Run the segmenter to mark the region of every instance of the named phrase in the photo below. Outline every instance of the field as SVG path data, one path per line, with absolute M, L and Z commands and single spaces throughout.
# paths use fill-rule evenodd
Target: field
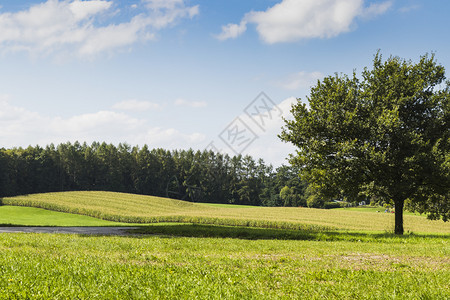
M 0 226 L 7 226 L 19 225 L 26 226 L 119 226 L 123 225 L 127 226 L 131 224 L 102 220 L 97 218 L 81 215 L 57 212 L 38 208 L 30 207 L 6 206 L 0 206 Z
M 349 210 L 326 210 L 302 208 L 268 207 L 230 206 L 193 203 L 170 199 L 148 196 L 106 192 L 65 192 L 59 193 L 39 194 L 0 199 L 4 205 L 12 205 L 29 206 L 51 210 L 85 215 L 105 220 L 130 223 L 146 223 L 169 222 L 260 227 L 288 229 L 317 230 L 338 230 L 392 231 L 394 222 L 394 215 L 380 212 Z M 450 222 L 445 223 L 441 221 L 429 221 L 423 216 L 405 215 L 405 231 L 417 233 L 435 233 L 450 234 Z
M 224 238 L 197 238 L 158 236 L 140 237 L 102 237 L 32 234 L 0 234 L 0 299 L 225 299 L 448 299 L 450 292 L 448 284 L 450 280 L 450 251 L 447 238 L 437 237 L 382 238 L 364 242 L 350 241 L 255 240 Z
M 140 221 L 149 220 L 154 223 L 141 226 L 130 236 L 87 236 L 81 235 L 0 233 L 0 299 L 416 299 L 450 299 L 450 239 L 448 223 L 429 221 L 423 216 L 406 215 L 407 228 L 418 229 L 401 237 L 392 235 L 387 228 L 393 224 L 392 215 L 374 211 L 259 208 L 186 203 L 168 199 L 102 192 L 82 192 L 32 196 L 2 199 L 3 204 L 33 204 L 41 207 L 56 206 L 61 211 L 73 211 L 125 218 L 135 218 Z M 34 208 L 2 206 L 0 212 L 3 216 L 1 223 L 20 223 L 21 210 L 29 209 L 28 222 L 36 213 L 35 224 L 44 225 L 51 220 L 56 225 L 66 225 L 80 218 L 99 226 L 109 226 L 111 222 Z M 225 226 L 216 224 L 240 222 L 246 226 Z M 157 223 L 157 218 L 178 221 L 177 223 Z M 260 223 L 272 228 L 251 227 Z M 184 218 L 199 222 L 181 222 Z M 120 199 L 130 204 L 120 206 Z M 381 221 L 386 224 L 374 224 Z

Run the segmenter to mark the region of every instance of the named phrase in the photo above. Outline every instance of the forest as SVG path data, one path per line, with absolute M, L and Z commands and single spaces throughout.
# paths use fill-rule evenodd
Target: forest
M 75 142 L 56 145 L 51 144 L 43 148 L 38 146 L 23 148 L 0 149 L 0 197 L 47 192 L 93 190 L 122 192 L 167 197 L 189 201 L 264 206 L 307 206 L 307 184 L 299 179 L 298 173 L 293 167 L 283 165 L 275 169 L 271 165 L 267 165 L 262 159 L 256 160 L 250 156 L 237 155 L 231 157 L 227 154 L 216 153 L 209 151 L 150 149 L 146 144 L 142 147 L 133 146 L 123 143 L 117 145 L 95 142 L 91 144 Z

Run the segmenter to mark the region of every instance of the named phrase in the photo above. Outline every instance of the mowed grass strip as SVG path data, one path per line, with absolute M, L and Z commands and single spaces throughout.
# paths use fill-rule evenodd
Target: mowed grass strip
M 221 238 L 173 238 L 153 236 L 145 237 L 94 237 L 54 234 L 0 234 L 0 299 L 447 299 L 450 294 L 450 249 L 446 239 L 425 237 L 394 238 L 388 243 L 380 242 L 257 240 Z
M 0 226 L 128 226 L 133 224 L 108 221 L 83 215 L 73 214 L 58 212 L 32 207 L 6 206 L 0 206 Z
M 393 231 L 394 222 L 394 214 L 339 209 L 331 210 L 285 207 L 243 207 L 220 205 L 219 206 L 181 201 L 167 198 L 110 192 L 87 191 L 83 192 L 68 192 L 37 194 L 7 198 L 1 200 L 4 205 L 17 205 L 38 207 L 58 211 L 80 214 L 117 222 L 139 223 L 175 222 L 240 226 L 271 228 L 296 229 L 323 231 L 337 230 Z M 417 233 L 437 233 L 450 234 L 450 222 L 436 221 L 427 220 L 425 216 L 404 215 L 405 230 Z

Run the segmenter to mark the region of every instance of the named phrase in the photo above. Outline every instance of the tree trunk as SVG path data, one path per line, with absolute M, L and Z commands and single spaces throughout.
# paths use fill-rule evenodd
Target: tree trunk
M 397 235 L 403 235 L 404 231 L 403 222 L 403 216 L 404 200 L 402 199 L 396 199 L 394 200 L 395 208 L 395 226 L 394 233 Z

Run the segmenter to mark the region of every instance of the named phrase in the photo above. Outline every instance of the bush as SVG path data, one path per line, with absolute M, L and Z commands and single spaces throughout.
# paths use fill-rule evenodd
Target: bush
M 341 208 L 341 204 L 337 202 L 325 202 L 323 206 L 324 209 L 328 209 Z
M 313 194 L 309 196 L 307 200 L 307 206 L 310 208 L 323 208 L 323 206 L 325 202 L 321 197 L 316 194 Z

